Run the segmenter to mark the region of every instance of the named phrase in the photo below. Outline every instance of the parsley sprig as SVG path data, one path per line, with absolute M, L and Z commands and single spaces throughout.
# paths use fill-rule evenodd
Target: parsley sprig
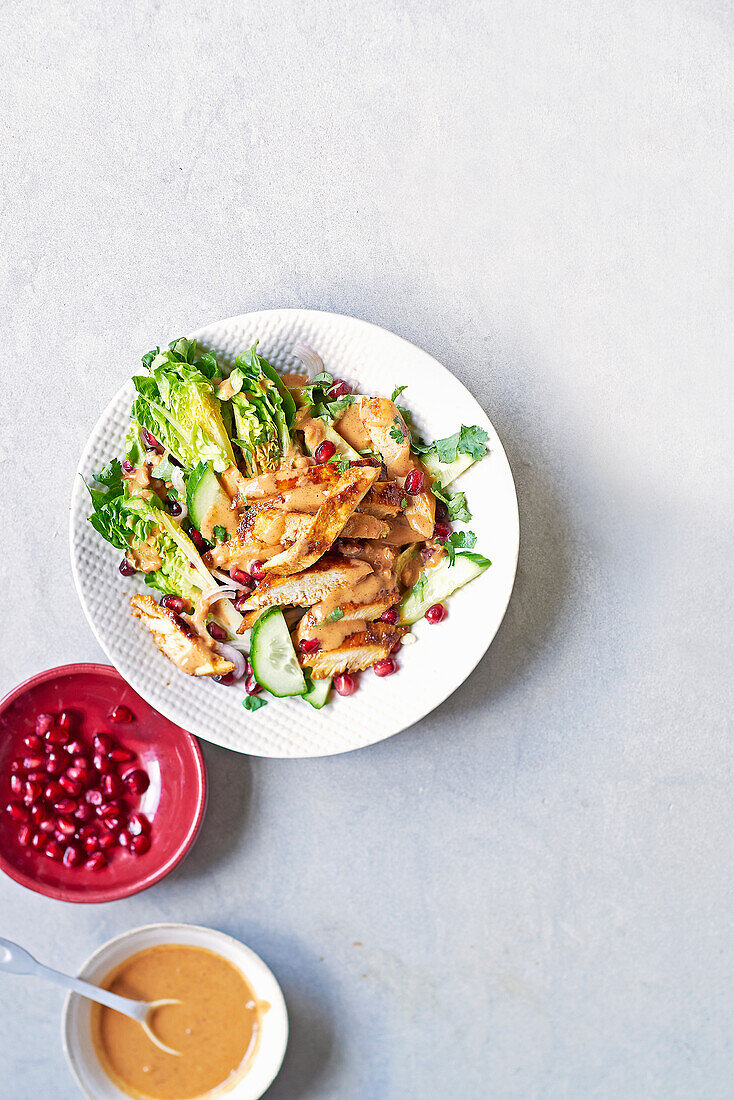
M 465 493 L 463 491 L 459 491 L 452 493 L 447 493 L 442 487 L 439 481 L 434 480 L 432 485 L 431 490 L 435 497 L 444 503 L 448 512 L 448 516 L 451 521 L 468 522 L 472 519 L 472 515 L 469 510 Z

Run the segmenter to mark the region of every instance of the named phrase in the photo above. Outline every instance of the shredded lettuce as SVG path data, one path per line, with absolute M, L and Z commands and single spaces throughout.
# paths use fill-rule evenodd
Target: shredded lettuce
M 247 474 L 251 476 L 276 468 L 289 449 L 291 442 L 289 428 L 295 417 L 295 403 L 270 363 L 257 354 L 257 344 L 237 357 L 234 369 L 228 378 L 235 392 L 228 402 L 231 406 L 236 434 L 233 441 L 242 450 Z

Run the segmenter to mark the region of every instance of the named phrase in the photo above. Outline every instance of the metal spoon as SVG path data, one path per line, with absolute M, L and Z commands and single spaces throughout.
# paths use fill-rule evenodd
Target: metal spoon
M 27 951 L 15 943 L 0 937 L 0 971 L 23 975 L 32 974 L 46 979 L 58 985 L 65 987 L 86 998 L 118 1012 L 139 1023 L 150 1040 L 163 1051 L 180 1057 L 180 1052 L 173 1049 L 156 1037 L 148 1022 L 148 1018 L 151 1012 L 163 1006 L 182 1003 L 174 999 L 161 999 L 151 1002 L 137 1001 L 108 991 L 84 981 L 59 972 L 40 963 Z

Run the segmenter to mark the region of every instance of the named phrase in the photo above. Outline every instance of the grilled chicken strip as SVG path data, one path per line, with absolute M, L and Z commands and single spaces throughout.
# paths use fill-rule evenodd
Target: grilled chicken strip
M 342 628 L 330 633 L 322 642 L 332 648 L 323 648 L 313 653 L 303 653 L 297 645 L 298 660 L 302 667 L 309 667 L 313 679 L 323 679 L 342 672 L 363 670 L 388 657 L 393 648 L 406 631 L 406 628 L 379 622 L 366 623 L 362 620 L 344 620 L 313 628 L 308 633 L 301 620 L 295 635 L 300 642 L 302 637 L 317 636 L 319 631 L 325 632 L 326 628 Z M 338 639 L 337 644 L 332 646 L 335 634 Z
M 353 586 L 361 578 L 372 572 L 372 568 L 367 562 L 334 555 L 326 555 L 307 570 L 288 577 L 269 576 L 263 579 L 253 591 L 241 610 L 260 610 L 272 606 L 292 606 L 309 607 L 320 602 L 332 593 Z M 244 634 L 244 626 L 238 631 Z
M 163 654 L 176 664 L 183 672 L 195 676 L 214 676 L 223 675 L 234 670 L 235 666 L 217 653 L 213 646 L 208 644 L 204 639 L 195 633 L 189 634 L 179 625 L 178 617 L 172 610 L 160 606 L 150 594 L 133 596 L 130 602 L 132 614 L 146 625 L 153 635 L 154 641 Z
M 317 513 L 310 527 L 306 533 L 282 553 L 264 562 L 264 569 L 270 575 L 288 576 L 306 569 L 325 554 L 340 533 L 356 507 L 377 479 L 379 471 L 375 466 L 352 467 L 341 475 L 337 484 Z

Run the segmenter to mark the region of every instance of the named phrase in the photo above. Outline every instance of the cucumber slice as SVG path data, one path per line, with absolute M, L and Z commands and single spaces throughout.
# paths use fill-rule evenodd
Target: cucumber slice
M 310 689 L 302 696 L 303 700 L 307 702 L 316 709 L 320 709 L 327 704 L 332 682 L 331 677 L 325 679 L 312 681 Z
M 306 681 L 297 660 L 295 652 L 284 615 L 279 608 L 269 608 L 258 618 L 252 629 L 250 659 L 256 680 L 273 695 L 277 697 L 304 695 L 307 691 Z
M 434 479 L 439 482 L 441 488 L 444 489 L 454 481 L 463 473 L 473 465 L 476 460 L 469 455 L 463 453 L 458 455 L 454 462 L 450 463 L 441 462 L 433 451 L 421 456 L 421 460 Z
M 436 566 L 426 569 L 416 583 L 405 595 L 399 605 L 401 624 L 411 624 L 423 617 L 428 608 L 434 604 L 442 601 L 459 588 L 473 580 L 487 569 L 492 562 L 477 553 L 456 553 L 455 565 L 450 566 L 447 557 L 442 558 Z
M 330 425 L 320 418 L 314 418 L 323 428 L 324 441 L 329 441 L 334 443 L 337 453 L 350 461 L 359 461 L 362 457 L 357 451 L 353 449 L 339 433 Z
M 195 526 L 206 540 L 216 541 L 213 530 L 216 525 L 224 526 L 231 538 L 236 533 L 236 520 L 229 497 L 221 485 L 210 463 L 200 463 L 190 474 L 187 484 L 187 502 L 189 514 Z

